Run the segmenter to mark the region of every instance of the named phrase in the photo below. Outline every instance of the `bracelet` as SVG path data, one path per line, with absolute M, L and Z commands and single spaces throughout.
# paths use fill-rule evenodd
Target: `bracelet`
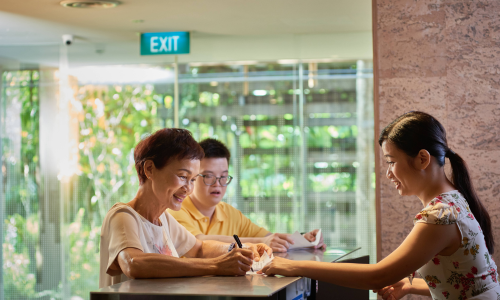
M 236 244 L 234 242 L 230 244 L 228 250 L 228 252 L 230 252 L 234 249 Z

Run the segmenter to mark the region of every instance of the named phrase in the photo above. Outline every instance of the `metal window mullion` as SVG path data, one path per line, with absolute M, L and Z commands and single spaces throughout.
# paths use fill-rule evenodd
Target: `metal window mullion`
M 3 80 L 3 71 L 4 70 L 0 69 L 0 75 L 2 79 L 2 84 L 0 87 L 0 126 L 1 130 L 0 131 L 0 224 L 0 241 L 3 245 L 4 241 L 4 231 L 5 209 L 5 198 L 3 182 L 3 144 L 4 133 L 3 131 L 5 127 L 5 109 L 4 105 L 6 101 L 6 95 Z M 0 247 L 0 265 L 1 269 L 0 274 L 0 300 L 4 300 L 3 267 L 3 247 Z
M 302 226 L 302 230 L 307 230 L 305 226 L 306 226 L 305 217 L 307 214 L 307 201 L 306 197 L 307 183 L 307 140 L 304 121 L 305 121 L 304 108 L 305 103 L 304 94 L 304 86 L 303 88 L 304 75 L 303 64 L 300 59 L 299 64 L 299 120 L 302 143 L 301 144 L 300 154 L 301 176 L 301 180 L 302 184 L 301 189 L 301 200 L 300 221 Z
M 298 110 L 297 95 L 295 92 L 297 88 L 297 67 L 295 63 L 293 66 L 293 77 L 292 86 L 294 92 L 292 96 L 293 104 L 292 108 L 293 122 L 292 145 L 292 151 L 293 173 L 294 178 L 293 203 L 293 219 L 298 221 L 298 224 L 294 224 L 294 228 L 292 228 L 292 231 L 301 230 L 303 223 L 303 219 L 299 218 L 298 195 L 298 191 L 300 184 L 301 180 L 300 165 L 300 149 L 298 145 L 297 146 L 298 141 L 296 133 L 296 130 L 299 126 L 299 119 L 300 119 Z

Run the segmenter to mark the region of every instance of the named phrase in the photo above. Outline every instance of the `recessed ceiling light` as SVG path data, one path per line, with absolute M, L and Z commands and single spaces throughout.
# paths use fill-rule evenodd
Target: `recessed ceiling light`
M 65 7 L 74 8 L 112 8 L 117 6 L 122 3 L 118 2 L 120 1 L 106 0 L 101 0 L 103 1 L 97 0 L 65 0 L 60 2 L 61 5 Z

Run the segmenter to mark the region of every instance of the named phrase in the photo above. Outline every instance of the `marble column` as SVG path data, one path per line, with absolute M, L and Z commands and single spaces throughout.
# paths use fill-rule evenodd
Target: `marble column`
M 397 116 L 412 110 L 421 110 L 432 114 L 446 127 L 450 147 L 464 158 L 468 164 L 478 194 L 489 210 L 492 221 L 495 239 L 500 246 L 500 147 L 500 22 L 500 2 L 496 0 L 472 1 L 446 0 L 373 0 L 375 100 L 378 132 Z M 401 197 L 385 177 L 386 164 L 378 151 L 378 177 L 379 241 L 379 259 L 388 255 L 401 243 L 413 226 L 412 219 L 422 206 L 417 197 Z M 494 257 L 496 261 L 500 262 L 500 252 L 497 248 Z M 420 299 L 415 297 L 407 299 Z

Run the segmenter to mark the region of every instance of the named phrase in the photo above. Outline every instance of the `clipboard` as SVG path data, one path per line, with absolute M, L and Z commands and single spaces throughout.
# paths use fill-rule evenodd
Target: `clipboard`
M 361 247 L 359 247 L 339 257 L 332 261 L 332 263 L 334 263 L 341 259 L 342 258 L 346 257 L 346 256 L 351 254 L 356 251 L 361 249 Z

